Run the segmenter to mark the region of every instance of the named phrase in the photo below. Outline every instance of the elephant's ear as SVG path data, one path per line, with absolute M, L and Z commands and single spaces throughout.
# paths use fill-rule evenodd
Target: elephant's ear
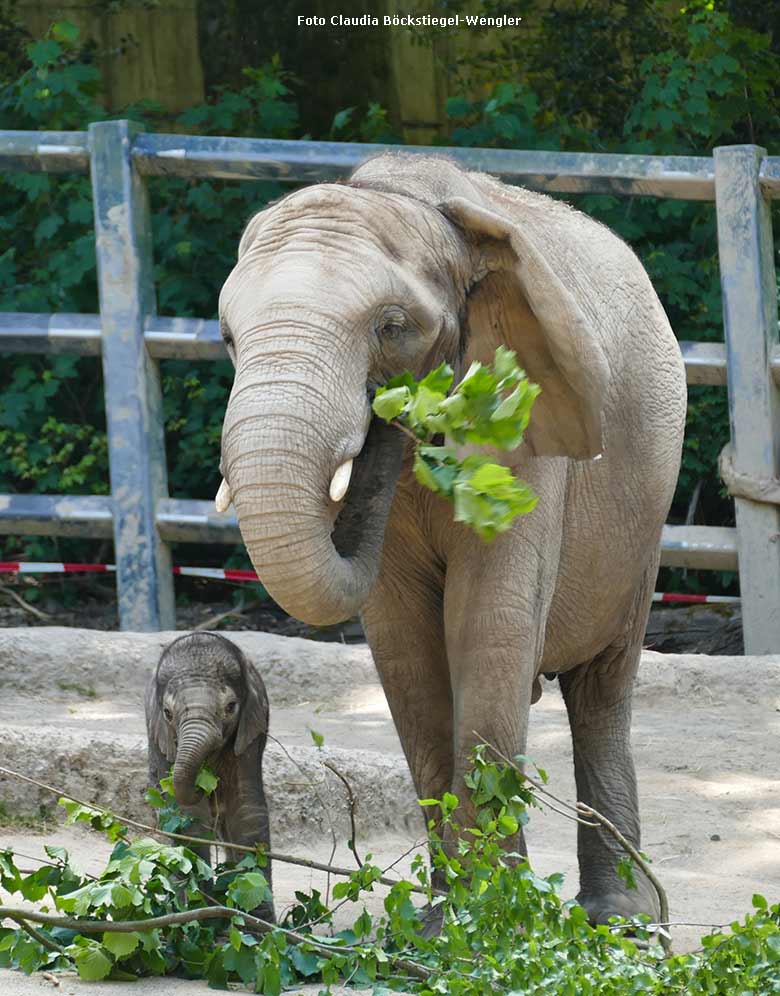
M 156 673 L 151 676 L 147 688 L 145 706 L 148 736 L 150 740 L 154 743 L 169 762 L 175 761 L 176 753 L 176 746 L 174 736 L 163 714 L 163 708 Z
M 439 205 L 439 210 L 464 232 L 474 249 L 475 271 L 466 302 L 471 356 L 489 362 L 498 344 L 513 349 L 530 379 L 542 387 L 525 438 L 533 454 L 587 459 L 600 455 L 602 448 L 601 416 L 610 372 L 592 319 L 578 303 L 576 286 L 564 271 L 565 247 L 555 245 L 549 229 L 540 228 L 541 206 L 515 199 L 498 184 L 486 184 L 480 190 L 480 202 L 464 197 L 454 197 Z M 564 240 L 565 232 L 556 226 L 555 234 Z
M 245 678 L 245 695 L 241 708 L 235 742 L 235 753 L 239 755 L 244 753 L 252 742 L 261 736 L 264 740 L 268 731 L 269 717 L 269 708 L 267 694 L 263 681 L 255 667 L 243 657 L 243 667 Z

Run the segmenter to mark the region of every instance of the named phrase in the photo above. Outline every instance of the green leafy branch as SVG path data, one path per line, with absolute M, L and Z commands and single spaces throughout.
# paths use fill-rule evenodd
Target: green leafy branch
M 78 872 L 64 848 L 45 848 L 53 862 L 29 874 L 19 871 L 11 850 L 0 851 L 0 887 L 32 904 L 44 901 L 57 912 L 0 906 L 0 919 L 11 919 L 13 927 L 0 927 L 0 964 L 25 970 L 76 968 L 83 979 L 131 979 L 150 974 L 178 974 L 207 979 L 212 987 L 224 989 L 236 981 L 273 996 L 304 981 L 321 981 L 326 987 L 345 979 L 382 996 L 399 989 L 425 996 L 483 996 L 487 992 L 523 992 L 526 996 L 587 991 L 592 996 L 688 993 L 728 996 L 735 992 L 776 993 L 780 969 L 780 906 L 756 894 L 752 913 L 723 933 L 725 925 L 713 925 L 699 952 L 669 957 L 652 939 L 660 925 L 641 917 L 591 926 L 581 905 L 559 898 L 563 875 L 539 876 L 516 850 L 517 832 L 527 824 L 529 809 L 543 802 L 581 823 L 584 815 L 607 829 L 594 811 L 562 801 L 548 789 L 546 773 L 521 756 L 507 758 L 486 742 L 474 748 L 472 769 L 464 781 L 471 795 L 473 819 L 463 826 L 459 798 L 452 793 L 420 802 L 438 813 L 429 823 L 430 853 L 435 874 L 448 884 L 446 895 L 433 889 L 427 860 L 421 853 L 414 857 L 410 879 L 390 880 L 369 859 L 334 889 L 337 907 L 327 908 L 317 891 L 296 893 L 297 902 L 278 926 L 254 914 L 267 894 L 257 855 L 246 855 L 235 867 L 209 866 L 187 847 L 174 847 L 146 838 L 129 842 L 125 828 L 134 822 L 70 799 L 69 819 L 89 823 L 115 843 L 107 868 L 95 879 Z M 390 884 L 381 915 L 371 915 L 361 903 L 382 881 Z M 360 910 L 350 927 L 336 931 L 332 915 L 347 902 L 357 903 Z M 439 936 L 425 937 L 422 926 L 434 909 L 442 920 Z M 421 911 L 411 901 L 416 891 L 429 901 Z M 638 853 L 631 860 L 645 870 L 645 856 Z
M 509 529 L 514 519 L 531 511 L 539 500 L 530 487 L 515 477 L 508 468 L 479 453 L 472 453 L 461 460 L 455 447 L 473 444 L 511 451 L 519 446 L 529 422 L 532 406 L 541 389 L 529 380 L 516 362 L 515 352 L 499 346 L 492 366 L 474 362 L 461 382 L 452 390 L 454 375 L 451 367 L 445 362 L 417 382 L 409 372 L 394 378 L 376 391 L 373 403 L 374 414 L 405 432 L 414 441 L 414 473 L 420 484 L 454 504 L 454 520 L 470 525 L 485 542 Z M 437 437 L 444 437 L 455 445 L 437 443 Z
M 150 825 L 125 816 L 118 818 L 112 811 L 95 803 L 90 803 L 63 795 L 61 790 L 9 768 L 0 765 L 0 773 L 41 789 L 55 796 L 66 811 L 66 823 L 83 823 L 95 831 L 104 833 L 111 843 L 128 836 L 128 827 L 147 833 L 154 833 L 186 845 L 209 846 L 227 848 L 248 855 L 256 855 L 262 861 L 264 856 L 271 860 L 349 878 L 354 874 L 354 869 L 274 850 L 248 846 L 218 839 L 191 835 Z M 153 808 L 173 811 L 175 803 L 171 781 L 163 779 L 161 785 L 164 792 L 160 793 L 155 789 L 147 789 L 146 799 Z M 398 881 L 382 874 L 376 881 L 392 887 Z M 430 889 L 415 886 L 413 891 L 429 897 Z

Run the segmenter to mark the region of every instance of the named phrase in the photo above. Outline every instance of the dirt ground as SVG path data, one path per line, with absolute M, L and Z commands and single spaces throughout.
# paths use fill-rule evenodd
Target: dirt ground
M 731 658 L 644 653 L 635 699 L 633 739 L 641 798 L 644 848 L 669 895 L 676 951 L 693 950 L 707 925 L 725 924 L 746 914 L 756 891 L 771 901 L 780 900 L 780 787 L 778 749 L 780 734 L 780 658 Z M 289 746 L 306 744 L 310 725 L 323 732 L 329 745 L 357 752 L 372 748 L 389 757 L 401 751 L 378 684 L 370 703 L 347 713 L 337 702 L 300 704 L 293 708 L 272 710 L 273 734 Z M 569 735 L 564 706 L 555 683 L 546 682 L 542 699 L 533 709 L 528 753 L 549 772 L 551 784 L 562 798 L 575 799 Z M 533 813 L 528 837 L 531 859 L 539 873 L 565 873 L 564 897 L 577 893 L 575 827 L 552 812 Z M 65 843 L 92 869 L 100 862 L 101 848 L 70 829 L 58 828 L 44 835 L 12 825 L 0 831 L 0 847 L 12 846 L 28 856 L 31 868 L 44 843 Z M 422 837 L 422 821 L 417 828 L 362 840 L 359 845 L 388 863 Z M 322 884 L 312 873 L 278 865 L 275 869 L 278 910 L 282 910 L 294 890 Z M 100 715 L 110 725 L 121 706 L 99 698 L 68 709 L 67 726 Z M 326 858 L 331 848 L 326 838 L 285 836 L 273 842 L 278 849 Z M 41 982 L 0 973 L 0 992 L 5 996 L 33 996 Z M 143 729 L 138 704 L 121 705 L 123 726 L 131 731 Z M 17 706 L 13 720 L 0 706 L 0 724 L 41 722 L 41 705 L 26 718 Z M 195 984 L 186 984 L 181 992 L 197 994 Z M 62 992 L 83 992 L 69 983 Z

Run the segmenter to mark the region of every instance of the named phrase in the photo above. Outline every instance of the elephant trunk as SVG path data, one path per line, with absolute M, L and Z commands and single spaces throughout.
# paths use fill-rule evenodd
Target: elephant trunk
M 308 363 L 300 337 L 294 340 L 295 366 L 280 374 L 272 360 L 253 356 L 246 366 L 239 366 L 223 430 L 223 465 L 245 545 L 260 579 L 275 601 L 288 613 L 312 625 L 331 625 L 355 615 L 365 602 L 378 574 L 385 528 L 403 453 L 403 435 L 371 416 L 364 369 L 324 370 L 313 349 Z M 347 486 L 341 467 L 354 457 Z M 257 371 L 269 367 L 273 381 L 259 378 Z
M 179 727 L 176 756 L 173 775 L 175 800 L 179 806 L 195 806 L 200 799 L 200 795 L 195 783 L 198 774 L 207 757 L 221 747 L 221 731 L 210 722 L 201 718 L 183 719 Z

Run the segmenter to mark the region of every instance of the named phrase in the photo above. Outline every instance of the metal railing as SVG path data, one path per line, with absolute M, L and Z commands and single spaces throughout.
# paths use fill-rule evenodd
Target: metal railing
M 158 361 L 164 358 L 216 359 L 225 355 L 216 322 L 156 316 L 151 234 L 146 178 L 153 175 L 314 182 L 337 179 L 384 146 L 147 134 L 128 121 L 95 122 L 87 132 L 0 132 L 0 168 L 7 170 L 92 173 L 100 315 L 0 313 L 0 351 L 102 355 L 112 496 L 0 495 L 0 533 L 114 537 L 120 621 L 122 629 L 174 628 L 174 604 L 169 541 L 240 543 L 235 516 L 217 514 L 211 502 L 169 498 Z M 726 344 L 681 342 L 689 384 L 728 385 L 733 467 L 745 480 L 772 481 L 780 471 L 780 356 L 769 200 L 780 197 L 780 159 L 753 145 L 715 148 L 713 158 L 644 156 L 411 147 L 408 153 L 445 153 L 469 168 L 538 190 L 562 193 L 590 192 L 716 201 Z M 662 538 L 663 565 L 740 571 L 746 652 L 780 652 L 780 508 L 774 502 L 736 497 L 736 528 L 666 525 Z

